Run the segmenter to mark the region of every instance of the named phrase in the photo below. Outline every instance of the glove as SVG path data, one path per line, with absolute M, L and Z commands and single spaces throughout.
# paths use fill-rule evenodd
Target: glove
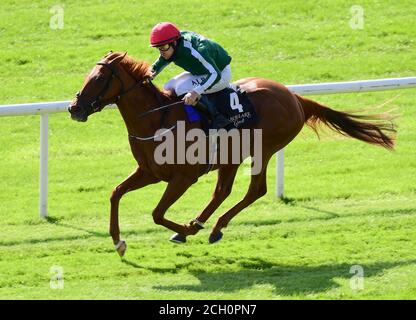
M 155 78 L 156 74 L 156 73 L 153 69 L 149 68 L 146 73 L 145 76 L 145 78 L 147 78 L 151 80 L 153 80 Z

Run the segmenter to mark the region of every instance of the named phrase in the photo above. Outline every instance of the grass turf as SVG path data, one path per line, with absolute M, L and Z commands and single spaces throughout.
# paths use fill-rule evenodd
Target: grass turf
M 395 97 L 388 107 L 398 107 L 398 134 L 396 152 L 390 152 L 333 134 L 323 134 L 321 141 L 307 128 L 286 149 L 285 177 L 286 197 L 282 202 L 274 198 L 275 164 L 271 161 L 268 176 L 269 193 L 237 216 L 225 231 L 223 240 L 215 245 L 207 245 L 208 230 L 203 231 L 181 247 L 166 241 L 172 233 L 152 223 L 151 212 L 164 190 L 163 183 L 126 195 L 121 202 L 120 215 L 122 235 L 129 243 L 126 258 L 121 261 L 114 251 L 108 232 L 110 190 L 135 169 L 121 116 L 114 110 L 95 115 L 84 125 L 71 121 L 65 113 L 50 116 L 49 220 L 38 219 L 39 116 L 0 118 L 0 210 L 2 221 L 0 225 L 0 298 L 7 299 L 112 299 L 116 298 L 155 299 L 378 299 L 397 298 L 414 299 L 416 295 L 415 227 L 416 199 L 415 172 L 416 167 L 414 89 L 401 91 L 321 96 L 312 98 L 339 110 L 345 110 L 375 107 Z M 233 79 L 259 75 L 287 84 L 413 76 L 416 56 L 414 37 L 416 27 L 411 22 L 416 13 L 411 1 L 361 1 L 365 16 L 364 30 L 353 30 L 350 25 L 352 1 L 297 2 L 293 1 L 231 2 L 204 1 L 197 6 L 191 1 L 132 1 L 128 3 L 109 1 L 63 1 L 64 29 L 52 30 L 49 25 L 53 1 L 5 1 L 0 12 L 0 56 L 1 104 L 70 99 L 80 87 L 85 75 L 108 50 L 125 51 L 137 58 L 153 62 L 157 54 L 147 45 L 149 29 L 158 21 L 173 20 L 182 28 L 199 32 L 220 42 L 232 55 Z M 209 200 L 215 184 L 216 173 L 209 173 L 168 211 L 168 217 L 184 222 L 195 216 Z M 241 167 L 232 193 L 208 223 L 208 228 L 217 217 L 241 198 L 247 189 L 249 178 Z M 53 290 L 50 286 L 52 266 L 63 267 L 64 290 Z M 349 271 L 354 264 L 364 267 L 364 287 L 360 290 L 353 289 L 354 274 Z M 181 70 L 170 65 L 157 79 L 159 86 Z

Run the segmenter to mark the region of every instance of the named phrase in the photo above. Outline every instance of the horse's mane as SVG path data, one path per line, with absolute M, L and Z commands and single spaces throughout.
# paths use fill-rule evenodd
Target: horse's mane
M 120 63 L 128 73 L 132 75 L 136 80 L 144 80 L 145 77 L 148 69 L 150 65 L 148 62 L 144 61 L 137 61 L 131 57 L 127 55 L 120 61 Z
M 149 69 L 150 65 L 148 62 L 141 60 L 137 60 L 127 55 L 127 53 L 115 52 L 111 52 L 104 57 L 104 58 L 110 61 L 115 58 L 120 56 L 124 56 L 122 60 L 120 60 L 120 64 L 124 69 L 128 73 L 135 78 L 136 81 L 142 81 L 146 78 L 148 69 Z M 171 99 L 169 92 L 159 89 L 155 84 L 155 86 L 162 96 L 167 97 L 165 98 Z

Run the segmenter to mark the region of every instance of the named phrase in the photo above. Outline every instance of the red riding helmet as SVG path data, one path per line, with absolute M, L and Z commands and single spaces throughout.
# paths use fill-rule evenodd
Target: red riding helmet
M 158 46 L 173 42 L 180 38 L 180 31 L 173 23 L 167 22 L 162 22 L 154 26 L 151 32 L 150 37 L 150 43 L 152 47 Z

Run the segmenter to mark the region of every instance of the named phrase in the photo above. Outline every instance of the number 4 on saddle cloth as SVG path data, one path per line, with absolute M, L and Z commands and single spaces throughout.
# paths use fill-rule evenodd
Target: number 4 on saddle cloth
M 236 90 L 229 88 L 210 94 L 204 94 L 205 98 L 201 101 L 202 103 L 206 99 L 217 108 L 218 112 L 225 116 L 232 124 L 225 129 L 229 130 L 236 127 L 237 129 L 246 127 L 258 121 L 255 110 L 246 92 L 242 91 L 237 85 Z M 205 130 L 212 128 L 212 124 L 208 115 L 204 112 L 198 111 L 198 105 L 194 107 L 185 104 L 185 109 L 189 122 L 202 121 Z

